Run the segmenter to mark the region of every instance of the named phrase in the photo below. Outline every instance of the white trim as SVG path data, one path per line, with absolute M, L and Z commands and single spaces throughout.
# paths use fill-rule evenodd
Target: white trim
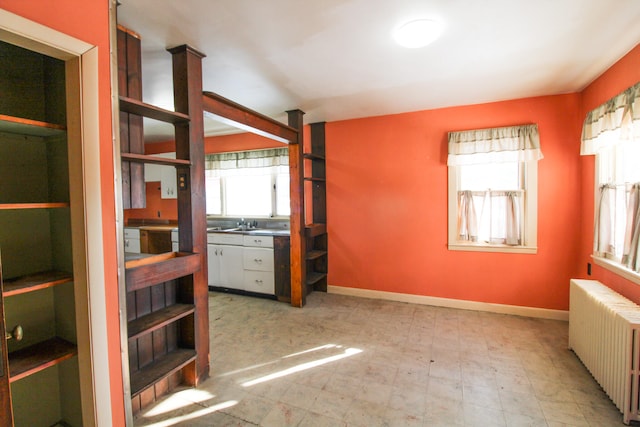
M 568 310 L 558 310 L 491 303 L 461 300 L 427 296 L 382 291 L 338 286 L 329 285 L 327 291 L 328 293 L 360 297 L 410 303 L 415 304 L 488 312 L 554 320 L 568 321 L 569 317 Z
M 54 57 L 65 61 L 81 55 L 94 47 L 87 43 L 15 14 L 2 9 L 0 9 L 0 40 L 46 55 Z
M 537 247 L 523 246 L 492 245 L 490 244 L 466 243 L 448 244 L 448 250 L 457 251 L 494 252 L 529 254 L 537 254 Z
M 604 268 L 634 283 L 640 285 L 640 274 L 635 272 L 632 270 L 625 267 L 618 262 L 605 258 L 594 255 L 591 256 L 595 264 Z

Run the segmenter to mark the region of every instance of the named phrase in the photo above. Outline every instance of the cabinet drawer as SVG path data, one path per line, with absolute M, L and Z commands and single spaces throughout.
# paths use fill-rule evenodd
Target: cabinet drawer
M 207 243 L 212 244 L 242 245 L 243 245 L 243 234 L 221 233 L 207 233 Z
M 255 271 L 245 270 L 244 275 L 244 290 L 254 292 L 273 295 L 275 292 L 274 276 L 272 272 Z
M 273 248 L 273 236 L 251 235 L 244 235 L 243 242 L 244 246 L 259 247 L 264 247 Z
M 140 237 L 140 230 L 137 228 L 124 227 L 124 235 L 125 239 L 139 239 Z
M 243 265 L 245 270 L 267 271 L 272 272 L 274 271 L 274 265 L 273 250 L 261 248 L 251 248 L 245 247 L 243 253 Z

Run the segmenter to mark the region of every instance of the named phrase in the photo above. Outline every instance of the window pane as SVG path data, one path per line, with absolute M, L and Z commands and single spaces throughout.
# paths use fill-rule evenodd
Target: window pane
M 225 178 L 225 190 L 226 214 L 232 216 L 248 216 L 252 215 L 263 216 L 268 216 L 272 214 L 271 209 L 271 178 L 270 174 L 263 174 L 259 175 L 243 176 L 241 175 L 229 176 Z
M 290 197 L 289 176 L 288 172 L 286 173 L 279 173 L 276 178 L 276 214 L 279 216 L 290 216 Z
M 213 215 L 222 215 L 221 196 L 221 188 L 220 177 L 206 176 L 205 180 L 206 192 L 206 214 Z
M 468 165 L 460 166 L 460 190 L 468 190 L 477 191 L 490 189 L 493 190 L 515 190 L 519 189 L 519 171 L 518 162 L 507 162 L 503 163 Z

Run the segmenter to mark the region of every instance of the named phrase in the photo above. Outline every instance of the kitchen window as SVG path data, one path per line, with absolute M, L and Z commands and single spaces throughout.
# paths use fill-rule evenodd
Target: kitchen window
M 635 282 L 640 283 L 640 138 L 640 82 L 595 109 L 588 114 L 583 125 L 581 155 L 596 154 L 595 195 L 594 248 L 593 253 L 595 262 L 624 276 Z
M 286 148 L 214 154 L 207 155 L 205 161 L 206 195 L 206 209 L 207 215 L 238 217 L 282 217 L 290 215 L 288 150 Z
M 449 207 L 449 250 L 461 250 L 503 252 L 535 253 L 537 242 L 537 161 L 543 157 L 540 149 L 537 125 L 518 126 L 466 131 L 449 133 L 449 155 L 448 159 L 449 179 L 448 191 Z

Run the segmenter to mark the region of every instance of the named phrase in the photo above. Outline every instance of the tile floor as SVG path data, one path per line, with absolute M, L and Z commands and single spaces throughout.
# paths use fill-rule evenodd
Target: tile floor
M 309 295 L 305 308 L 297 309 L 275 301 L 229 294 L 210 293 L 211 350 L 212 366 L 211 377 L 196 389 L 181 390 L 148 409 L 135 420 L 137 426 L 357 426 L 598 426 L 622 426 L 622 416 L 572 352 L 567 349 L 568 324 L 564 322 L 434 307 L 318 293 Z

